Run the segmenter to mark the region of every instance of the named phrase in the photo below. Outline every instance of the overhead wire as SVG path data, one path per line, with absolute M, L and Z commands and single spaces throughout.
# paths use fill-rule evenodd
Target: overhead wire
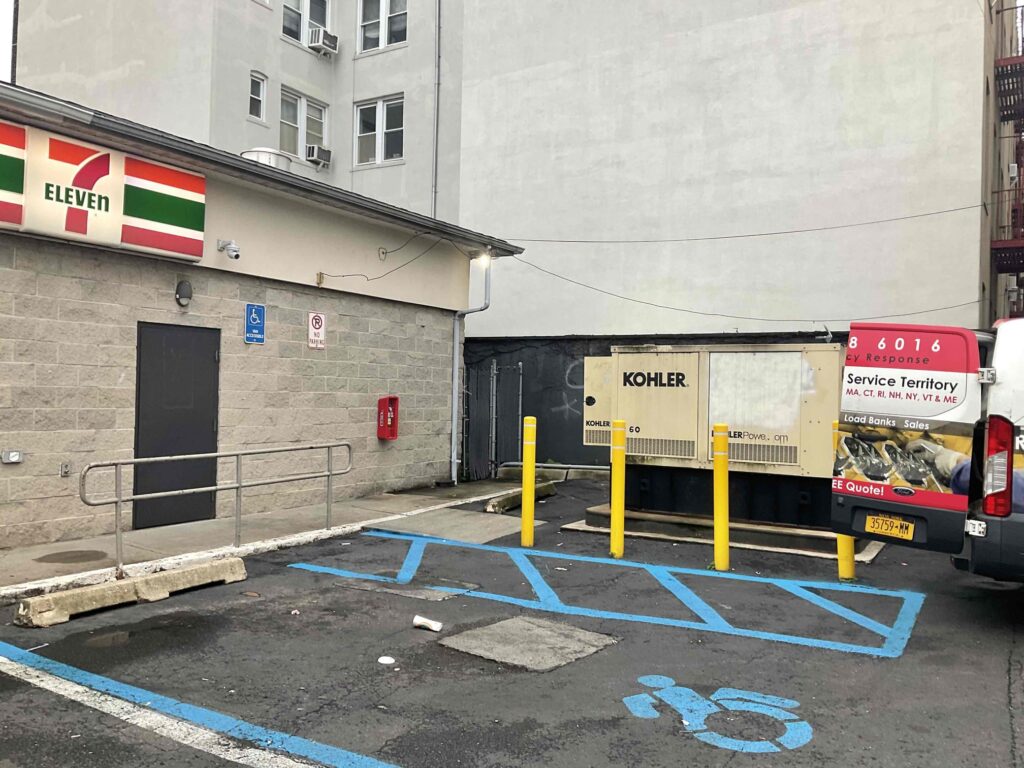
M 844 318 L 820 318 L 816 319 L 796 318 L 772 318 L 703 311 L 653 302 L 624 295 L 576 280 L 544 268 L 517 255 L 512 255 L 513 259 L 536 270 L 556 278 L 589 290 L 622 300 L 655 308 L 708 317 L 717 317 L 736 320 L 795 323 L 852 322 L 906 317 L 965 307 L 979 303 L 978 299 L 957 304 L 908 312 L 871 316 Z
M 701 242 L 756 238 L 839 230 L 917 219 L 981 208 L 984 203 L 889 218 L 843 224 L 806 228 L 746 233 L 669 238 L 609 239 L 575 239 L 508 237 L 507 240 L 521 242 L 578 244 L 644 244 Z

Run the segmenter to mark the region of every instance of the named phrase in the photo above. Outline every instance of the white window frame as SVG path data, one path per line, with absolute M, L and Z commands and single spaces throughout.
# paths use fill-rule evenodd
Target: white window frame
M 354 104 L 353 121 L 353 167 L 366 168 L 404 162 L 406 158 L 404 151 L 405 144 L 404 140 L 405 124 L 404 94 L 400 94 Z M 403 140 L 403 152 L 401 157 L 384 159 L 385 135 L 387 131 L 385 125 L 387 105 L 401 103 L 403 107 L 403 122 L 402 126 Z M 376 106 L 375 123 L 375 147 L 374 160 L 367 162 L 359 162 L 359 110 L 365 107 Z
M 314 106 L 322 111 L 322 121 L 323 129 L 321 146 L 329 149 L 329 118 L 330 110 L 328 105 L 315 99 L 311 99 L 296 91 L 283 87 L 281 93 L 282 100 L 287 97 L 297 100 L 297 153 L 294 154 L 280 146 L 280 133 L 278 142 L 280 151 L 299 159 L 305 162 L 305 146 L 309 144 L 307 130 L 307 120 L 310 105 Z M 284 123 L 283 114 L 278 122 Z
M 331 31 L 332 0 L 325 0 L 325 17 L 326 25 L 322 25 L 310 19 L 310 6 L 311 0 L 282 0 L 281 35 L 285 39 L 308 47 L 309 42 L 310 26 L 316 26 Z M 298 13 L 299 17 L 300 36 L 299 40 L 284 33 L 284 15 L 286 7 Z
M 406 6 L 406 10 L 392 13 L 391 8 L 392 0 L 379 0 L 379 14 L 376 21 L 364 21 L 363 16 L 364 0 L 359 0 L 357 11 L 358 15 L 356 24 L 358 49 L 360 53 L 380 51 L 392 47 L 404 45 L 408 42 L 409 29 L 408 22 L 408 0 Z M 391 17 L 406 14 L 406 39 L 395 43 L 388 43 L 390 21 Z M 379 45 L 373 48 L 364 48 L 363 28 L 369 24 L 378 23 Z
M 261 73 L 254 71 L 250 71 L 250 78 L 249 103 L 247 106 L 247 111 L 248 117 L 261 122 L 266 122 L 267 78 Z M 258 99 L 260 107 L 259 115 L 253 115 L 251 111 L 252 101 L 253 98 Z M 252 87 L 254 82 L 259 82 L 259 95 L 257 96 L 252 93 Z

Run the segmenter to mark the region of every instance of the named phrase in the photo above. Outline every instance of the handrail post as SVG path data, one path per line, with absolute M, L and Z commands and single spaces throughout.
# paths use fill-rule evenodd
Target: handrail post
M 241 546 L 241 532 L 242 528 L 241 521 L 242 493 L 242 459 L 241 455 L 235 455 L 235 481 L 236 485 L 235 498 L 235 519 L 234 542 L 235 549 Z
M 326 490 L 326 529 L 332 528 L 332 512 L 333 490 L 333 446 L 327 446 L 327 467 Z
M 116 560 L 116 579 L 124 578 L 123 561 L 122 518 L 122 466 L 119 462 L 115 467 L 115 538 Z

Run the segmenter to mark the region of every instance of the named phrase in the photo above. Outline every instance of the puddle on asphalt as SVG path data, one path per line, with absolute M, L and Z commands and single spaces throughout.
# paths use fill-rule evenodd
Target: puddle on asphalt
M 144 621 L 77 632 L 53 643 L 47 648 L 47 655 L 72 664 L 79 663 L 95 669 L 97 660 L 138 660 L 152 655 L 187 649 L 193 650 L 204 646 L 218 637 L 229 621 L 224 617 L 187 612 L 182 612 L 153 617 Z M 116 649 L 115 656 L 104 652 Z

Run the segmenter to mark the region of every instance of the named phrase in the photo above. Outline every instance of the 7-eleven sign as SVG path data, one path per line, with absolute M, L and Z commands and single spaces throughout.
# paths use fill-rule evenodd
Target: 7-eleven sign
M 36 129 L 0 122 L 0 227 L 195 261 L 202 258 L 205 242 L 205 176 Z
M 30 148 L 26 176 L 24 229 L 115 246 L 121 243 L 121 212 L 123 205 L 123 155 L 95 146 L 46 134 L 43 141 Z

